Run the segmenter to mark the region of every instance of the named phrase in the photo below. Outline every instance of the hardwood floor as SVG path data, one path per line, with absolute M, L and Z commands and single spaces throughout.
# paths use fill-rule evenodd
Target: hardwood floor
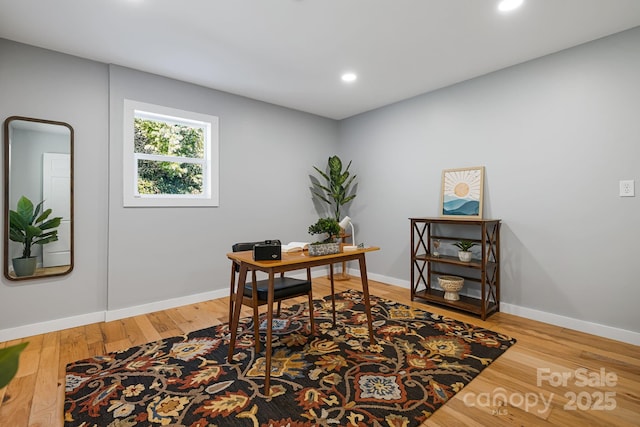
M 498 312 L 485 321 L 437 307 L 410 301 L 409 290 L 371 281 L 370 290 L 372 294 L 485 327 L 514 337 L 519 341 L 445 405 L 434 413 L 424 425 L 429 426 L 640 426 L 640 347 L 606 339 Z M 65 366 L 69 362 L 204 328 L 227 321 L 228 298 L 205 302 L 121 320 L 78 327 L 0 344 L 0 348 L 24 341 L 30 342 L 22 355 L 18 373 L 12 382 L 0 392 L 0 426 L 13 427 L 62 426 Z M 314 279 L 314 294 L 316 298 L 329 294 L 328 279 Z M 359 280 L 336 281 L 336 291 L 347 289 L 361 289 Z M 245 308 L 242 315 L 251 316 L 250 310 Z M 561 375 L 570 375 L 568 379 L 563 384 Z

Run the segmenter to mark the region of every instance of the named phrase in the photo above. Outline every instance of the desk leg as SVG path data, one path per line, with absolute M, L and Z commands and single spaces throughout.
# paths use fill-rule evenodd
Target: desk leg
M 334 279 L 334 275 L 333 264 L 329 264 L 330 274 L 331 295 L 332 301 L 332 307 L 333 325 L 334 329 L 336 326 L 336 317 L 335 298 Z
M 242 298 L 244 293 L 247 271 L 248 270 L 246 264 L 241 263 L 239 275 L 239 281 L 235 296 L 235 302 L 233 305 L 233 312 L 232 321 L 230 325 L 230 335 L 229 348 L 227 360 L 228 363 L 232 363 L 232 359 L 235 348 L 239 320 L 242 304 Z
M 259 325 L 260 327 L 259 316 L 258 303 L 256 277 L 256 271 L 252 269 L 252 294 L 253 308 L 254 330 L 254 334 L 255 350 L 256 354 L 260 352 L 261 345 L 260 344 L 260 336 Z
M 274 272 L 270 270 L 269 274 L 268 303 L 266 331 L 267 338 L 265 354 L 265 377 L 264 392 L 266 396 L 270 396 L 270 377 L 271 367 L 272 345 L 272 326 L 273 314 L 274 292 Z
M 363 252 L 359 257 L 359 265 L 360 269 L 362 286 L 363 292 L 368 325 L 370 338 L 370 342 L 372 345 L 376 343 L 375 342 L 373 330 L 370 300 L 368 286 L 368 282 L 366 268 L 365 254 Z
M 235 287 L 236 271 L 236 266 L 235 262 L 231 262 L 231 271 L 229 301 L 229 313 L 228 324 L 231 325 L 234 311 L 235 291 L 236 291 Z

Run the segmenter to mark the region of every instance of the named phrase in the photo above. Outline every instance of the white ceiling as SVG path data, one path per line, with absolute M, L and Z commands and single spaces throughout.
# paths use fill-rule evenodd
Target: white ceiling
M 640 25 L 640 0 L 526 0 L 522 8 L 508 14 L 497 13 L 497 0 L 0 0 L 0 37 L 99 61 L 133 68 L 335 119 L 341 119 Z M 344 71 L 354 71 L 360 76 L 355 83 L 345 84 L 339 78 Z

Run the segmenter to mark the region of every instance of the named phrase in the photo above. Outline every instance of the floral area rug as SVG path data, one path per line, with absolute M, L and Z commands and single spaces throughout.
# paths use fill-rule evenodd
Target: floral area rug
M 253 318 L 242 318 L 233 363 L 227 363 L 229 326 L 224 324 L 102 356 L 82 360 L 66 365 L 65 426 L 178 426 L 201 427 L 245 426 L 256 427 L 355 426 L 418 426 L 460 390 L 515 342 L 512 338 L 475 326 L 377 297 L 371 297 L 376 344 L 370 345 L 361 292 L 347 291 L 336 295 L 337 325 L 333 328 L 330 296 L 314 302 L 316 334 L 309 336 L 308 307 L 304 304 L 283 308 L 280 319 L 274 322 L 271 385 L 271 396 L 264 395 L 264 344 L 260 353 L 254 351 Z

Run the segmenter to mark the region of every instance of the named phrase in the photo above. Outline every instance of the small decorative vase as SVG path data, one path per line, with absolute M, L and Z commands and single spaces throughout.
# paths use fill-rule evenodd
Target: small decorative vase
M 308 249 L 309 256 L 319 256 L 333 254 L 340 252 L 340 243 L 324 243 L 320 244 L 309 244 Z
M 459 251 L 458 254 L 460 261 L 466 262 L 470 262 L 472 257 L 472 252 L 468 251 Z
M 460 299 L 459 292 L 462 288 L 464 283 L 464 279 L 460 277 L 456 276 L 439 276 L 438 281 L 441 288 L 445 291 L 444 296 L 444 300 L 457 301 Z
M 16 276 L 20 277 L 31 276 L 35 273 L 37 264 L 37 257 L 32 257 L 28 258 L 16 258 L 12 259 L 13 269 Z

